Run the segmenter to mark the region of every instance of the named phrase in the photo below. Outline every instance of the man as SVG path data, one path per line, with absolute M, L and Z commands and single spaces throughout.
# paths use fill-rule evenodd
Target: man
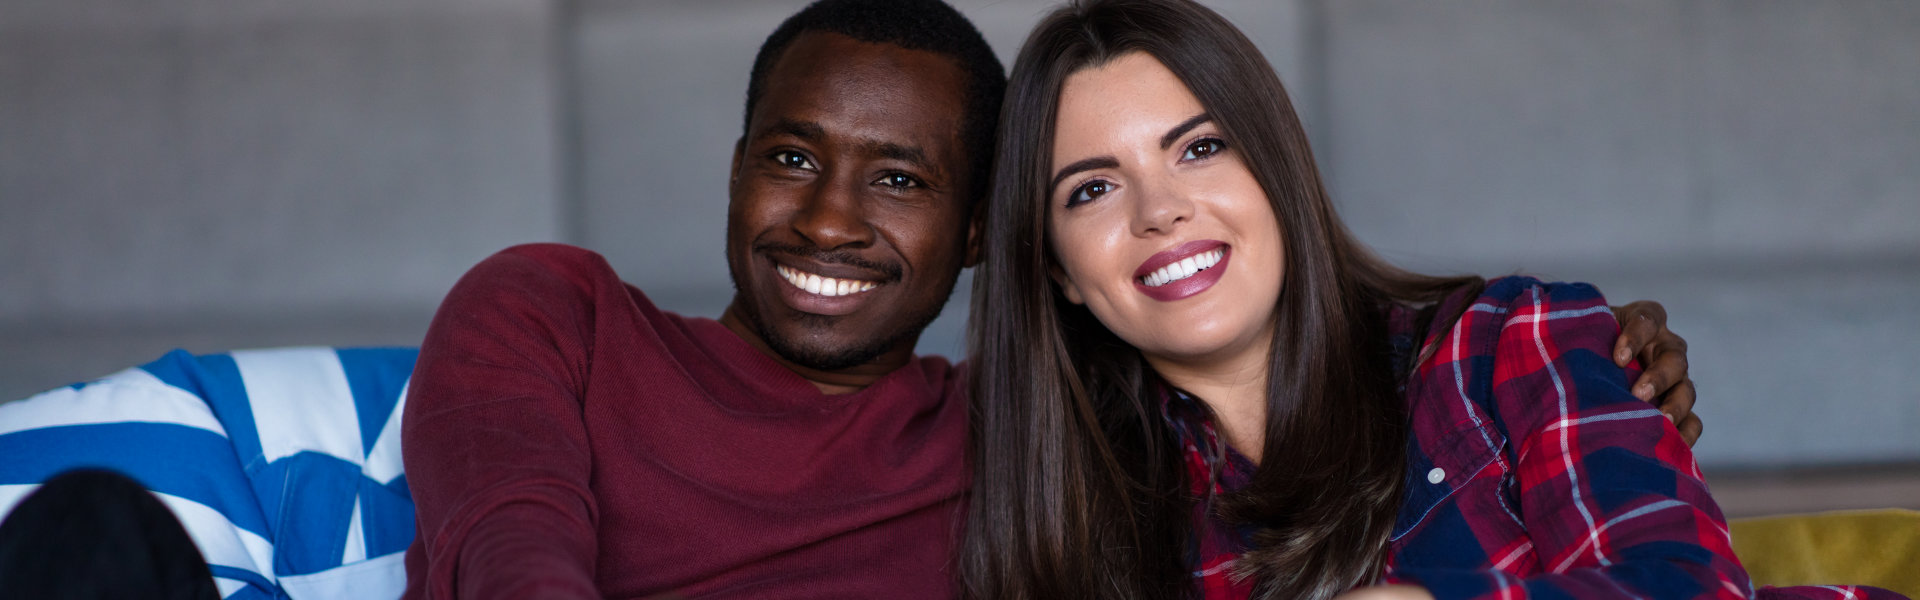
M 966 488 L 966 408 L 962 371 L 938 357 L 913 357 L 914 342 L 946 300 L 960 269 L 974 261 L 974 203 L 982 194 L 1004 73 L 980 35 L 961 15 L 938 1 L 826 0 L 793 16 L 770 36 L 756 60 L 749 86 L 745 130 L 734 151 L 726 249 L 737 294 L 719 322 L 661 312 L 591 252 L 559 245 L 513 247 L 480 263 L 448 294 L 423 345 L 403 423 L 406 469 L 417 506 L 419 533 L 407 555 L 409 598 L 643 597 L 662 594 L 767 598 L 940 596 L 950 594 L 949 556 Z M 1654 305 L 1651 319 L 1629 318 L 1634 340 L 1651 340 L 1663 316 Z M 1683 356 L 1656 370 L 1663 382 L 1683 380 Z
M 733 159 L 727 250 L 737 295 L 720 322 L 661 313 L 590 252 L 553 245 L 513 248 L 478 265 L 449 294 L 425 340 L 404 421 L 403 447 L 418 509 L 419 534 L 408 556 L 409 597 L 636 597 L 662 593 L 748 597 L 924 596 L 948 590 L 947 557 L 967 480 L 964 459 L 966 409 L 960 373 L 943 359 L 911 355 L 917 335 L 940 310 L 969 254 L 969 216 L 982 187 L 1004 73 L 979 34 L 955 10 L 935 2 L 838 2 L 810 7 L 779 27 L 759 54 L 750 84 L 746 127 Z

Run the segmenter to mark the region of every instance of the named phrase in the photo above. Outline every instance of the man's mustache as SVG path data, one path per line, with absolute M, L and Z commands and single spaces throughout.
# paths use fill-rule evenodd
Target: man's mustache
M 753 251 L 763 253 L 781 253 L 825 264 L 843 264 L 883 274 L 885 282 L 898 281 L 902 276 L 902 268 L 897 263 L 872 261 L 860 257 L 854 253 L 847 251 L 830 251 L 811 246 L 804 246 L 772 242 L 764 242 L 754 245 Z

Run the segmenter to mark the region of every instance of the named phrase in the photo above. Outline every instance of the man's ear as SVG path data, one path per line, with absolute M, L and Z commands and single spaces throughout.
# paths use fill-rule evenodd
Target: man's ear
M 1049 266 L 1049 274 L 1060 288 L 1063 294 L 1070 302 L 1080 305 L 1084 305 L 1084 298 L 1068 275 L 1057 265 Z
M 977 267 L 983 258 L 981 252 L 982 234 L 983 236 L 985 199 L 976 202 L 968 222 L 963 267 Z
M 744 149 L 745 137 L 741 136 L 735 143 L 729 169 L 729 191 L 731 195 L 733 187 L 739 183 L 741 165 Z

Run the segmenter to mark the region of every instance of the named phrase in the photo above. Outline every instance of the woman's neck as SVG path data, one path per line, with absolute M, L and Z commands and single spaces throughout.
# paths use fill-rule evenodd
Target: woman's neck
M 1269 356 L 1272 337 L 1268 335 L 1260 338 L 1258 343 L 1229 355 L 1186 360 L 1150 356 L 1144 357 L 1149 365 L 1167 382 L 1200 398 L 1215 415 L 1216 425 L 1232 447 L 1257 465 L 1261 459 L 1266 430 Z

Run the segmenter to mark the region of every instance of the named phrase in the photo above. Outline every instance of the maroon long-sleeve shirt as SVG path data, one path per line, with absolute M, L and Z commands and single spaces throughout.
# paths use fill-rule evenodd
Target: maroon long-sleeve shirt
M 417 507 L 419 533 L 407 556 L 408 598 L 625 598 L 658 595 L 770 598 L 934 597 L 951 595 L 950 553 L 962 515 L 966 405 L 961 373 L 939 357 L 918 358 L 858 393 L 827 396 L 716 322 L 661 312 L 638 290 L 623 283 L 600 256 L 578 248 L 549 244 L 512 247 L 476 265 L 449 293 L 423 342 L 402 421 L 406 473 Z

